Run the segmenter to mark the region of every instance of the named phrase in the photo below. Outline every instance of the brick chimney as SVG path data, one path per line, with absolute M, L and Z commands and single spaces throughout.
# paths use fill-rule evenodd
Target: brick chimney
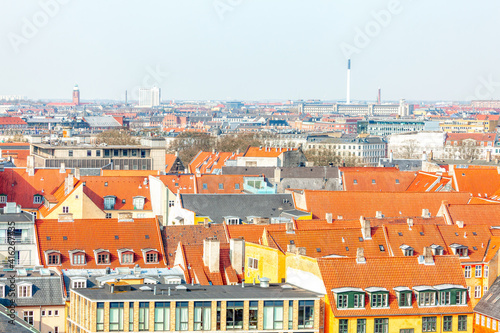
M 424 247 L 423 250 L 424 264 L 429 265 L 433 265 L 434 263 L 433 255 L 431 247 Z
M 294 234 L 295 232 L 294 227 L 294 223 L 292 219 L 291 221 L 287 222 L 286 223 L 286 233 L 289 234 Z
M 362 264 L 366 263 L 366 259 L 364 255 L 364 248 L 357 248 L 356 261 L 357 262 L 355 263 Z
M 361 230 L 364 241 L 365 240 L 371 239 L 371 225 L 369 220 L 364 219 L 364 218 L 362 215 L 360 218 Z
M 215 238 L 208 238 L 204 240 L 203 247 L 203 259 L 204 265 L 208 267 L 211 273 L 215 273 L 219 272 L 220 268 L 220 241 Z
M 74 178 L 73 174 L 68 174 L 68 175 L 65 179 L 65 193 L 66 195 L 70 193 L 74 188 Z

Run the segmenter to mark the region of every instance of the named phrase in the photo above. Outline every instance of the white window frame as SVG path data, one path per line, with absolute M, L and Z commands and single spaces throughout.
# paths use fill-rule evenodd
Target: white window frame
M 7 195 L 0 195 L 0 204 L 3 203 L 7 203 Z
M 73 289 L 77 289 L 86 288 L 87 286 L 87 281 L 85 280 L 75 280 L 77 281 L 72 281 L 72 287 Z
M 481 278 L 482 276 L 482 266 L 480 265 L 475 265 L 475 278 Z
M 150 251 L 152 252 L 146 253 L 145 260 L 146 263 L 158 263 L 158 253 L 154 251 Z M 150 260 L 150 256 L 154 259 L 155 260 Z
M 42 204 L 43 202 L 43 196 L 39 195 L 34 195 L 33 203 L 36 204 Z
M 127 253 L 122 253 L 121 256 L 122 264 L 130 264 L 134 263 L 134 253 L 129 253 L 125 252 Z
M 259 260 L 255 258 L 249 257 L 248 258 L 248 262 L 247 260 L 248 264 L 248 268 L 253 269 L 258 269 L 258 262 Z
M 489 267 L 490 266 L 486 265 L 484 267 L 484 278 L 488 278 L 489 276 Z
M 471 266 L 467 265 L 469 266 L 464 266 L 464 277 L 467 278 L 471 278 Z
M 63 206 L 62 208 L 62 212 L 65 213 L 69 213 L 69 206 Z
M 481 286 L 475 286 L 474 291 L 474 298 L 481 298 L 481 294 L 482 290 Z
M 17 290 L 18 292 L 17 297 L 20 298 L 31 298 L 32 296 L 32 285 L 30 284 L 22 284 L 17 286 Z

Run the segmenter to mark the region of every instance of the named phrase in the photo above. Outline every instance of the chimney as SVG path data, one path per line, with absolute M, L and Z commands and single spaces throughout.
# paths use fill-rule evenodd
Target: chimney
M 111 284 L 110 287 L 110 293 L 114 293 L 114 289 L 115 285 L 113 284 Z
M 486 162 L 491 162 L 492 158 L 491 157 L 491 151 L 487 151 L 486 154 Z
M 65 164 L 66 163 L 62 163 L 60 164 L 60 168 L 59 172 L 62 173 L 66 173 Z
M 306 254 L 306 248 L 304 247 L 298 247 L 296 252 L 297 254 L 305 256 Z
M 295 233 L 294 228 L 294 224 L 293 219 L 292 221 L 286 222 L 286 233 L 289 234 L 293 234 Z
M 220 241 L 215 238 L 208 238 L 204 240 L 203 247 L 203 261 L 205 266 L 208 266 L 210 273 L 215 273 L 219 272 L 220 266 Z
M 296 248 L 295 244 L 287 244 L 287 252 L 294 253 L 296 253 Z
M 393 152 L 391 149 L 390 154 L 390 163 L 394 162 L 393 161 Z
M 274 182 L 277 183 L 281 181 L 281 168 L 277 167 L 276 169 L 275 167 L 274 174 Z
M 371 225 L 369 220 L 364 219 L 364 218 L 362 215 L 360 218 L 361 230 L 364 241 L 365 240 L 371 239 Z
M 74 178 L 73 174 L 68 174 L 68 175 L 65 179 L 65 193 L 66 195 L 70 193 L 74 188 Z
M 464 221 L 456 221 L 456 224 L 458 228 L 463 228 L 464 226 Z
M 432 249 L 429 247 L 424 247 L 423 250 L 424 264 L 429 265 L 433 265 L 434 263 L 433 255 L 432 253 Z
M 129 212 L 119 212 L 118 215 L 118 222 L 133 222 L 133 214 Z
M 74 222 L 73 214 L 71 213 L 63 213 L 58 215 L 58 222 Z
M 428 157 L 428 160 L 431 161 L 433 160 L 433 151 L 431 150 Z
M 376 211 L 376 217 L 377 219 L 381 219 L 385 216 L 382 214 L 382 211 Z
M 243 272 L 244 263 L 245 257 L 245 243 L 244 239 L 240 238 L 236 238 L 238 239 L 230 239 L 230 258 L 231 264 L 234 269 L 237 273 L 238 274 L 242 274 Z
M 35 156 L 33 155 L 29 155 L 27 159 L 27 171 L 29 176 L 34 176 L 35 172 Z
M 81 175 L 80 170 L 80 168 L 75 168 L 74 173 L 74 177 L 79 180 L 80 180 Z
M 325 216 L 327 223 L 331 224 L 333 220 L 333 218 L 332 213 L 326 213 Z
M 413 224 L 413 219 L 411 218 L 407 218 L 407 224 L 409 228 L 409 230 L 412 230 Z
M 427 154 L 424 150 L 422 156 L 422 161 L 427 161 Z
M 357 248 L 356 261 L 357 262 L 355 263 L 362 264 L 366 263 L 366 259 L 364 255 L 364 248 Z
M 430 218 L 431 215 L 430 214 L 429 209 L 422 209 L 422 217 L 425 218 Z

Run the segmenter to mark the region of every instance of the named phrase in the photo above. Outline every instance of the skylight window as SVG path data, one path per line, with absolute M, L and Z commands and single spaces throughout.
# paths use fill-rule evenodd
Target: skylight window
M 400 236 L 403 236 L 402 232 L 398 232 L 399 237 Z
M 474 234 L 472 235 L 477 236 L 477 233 L 475 232 L 472 233 Z
M 361 237 L 357 238 L 359 239 L 359 242 L 363 242 L 365 240 Z
M 385 249 L 383 245 L 379 245 L 379 248 L 381 252 L 385 252 Z
M 347 247 L 344 248 L 346 249 L 344 250 L 349 251 L 349 248 Z
M 424 236 L 424 232 L 420 232 L 420 235 L 423 236 Z

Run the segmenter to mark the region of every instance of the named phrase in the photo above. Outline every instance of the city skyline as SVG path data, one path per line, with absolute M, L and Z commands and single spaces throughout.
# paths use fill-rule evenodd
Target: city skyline
M 4 38 L 0 39 L 3 80 L 0 84 L 0 95 L 24 95 L 31 99 L 69 99 L 70 89 L 76 82 L 82 87 L 82 100 L 122 100 L 127 90 L 129 100 L 138 100 L 139 88 L 155 85 L 162 89 L 163 100 L 294 100 L 303 99 L 344 100 L 346 95 L 346 58 L 352 58 L 351 79 L 351 100 L 376 100 L 378 87 L 382 88 L 382 100 L 438 100 L 500 99 L 500 76 L 495 57 L 499 50 L 490 40 L 493 32 L 498 30 L 498 22 L 483 19 L 484 12 L 498 12 L 500 4 L 490 0 L 480 6 L 462 1 L 453 6 L 427 1 L 347 1 L 304 4 L 297 1 L 280 1 L 273 3 L 217 0 L 199 4 L 152 1 L 140 4 L 129 1 L 100 3 L 95 1 L 45 0 L 19 4 L 3 1 L 4 10 L 0 15 Z

